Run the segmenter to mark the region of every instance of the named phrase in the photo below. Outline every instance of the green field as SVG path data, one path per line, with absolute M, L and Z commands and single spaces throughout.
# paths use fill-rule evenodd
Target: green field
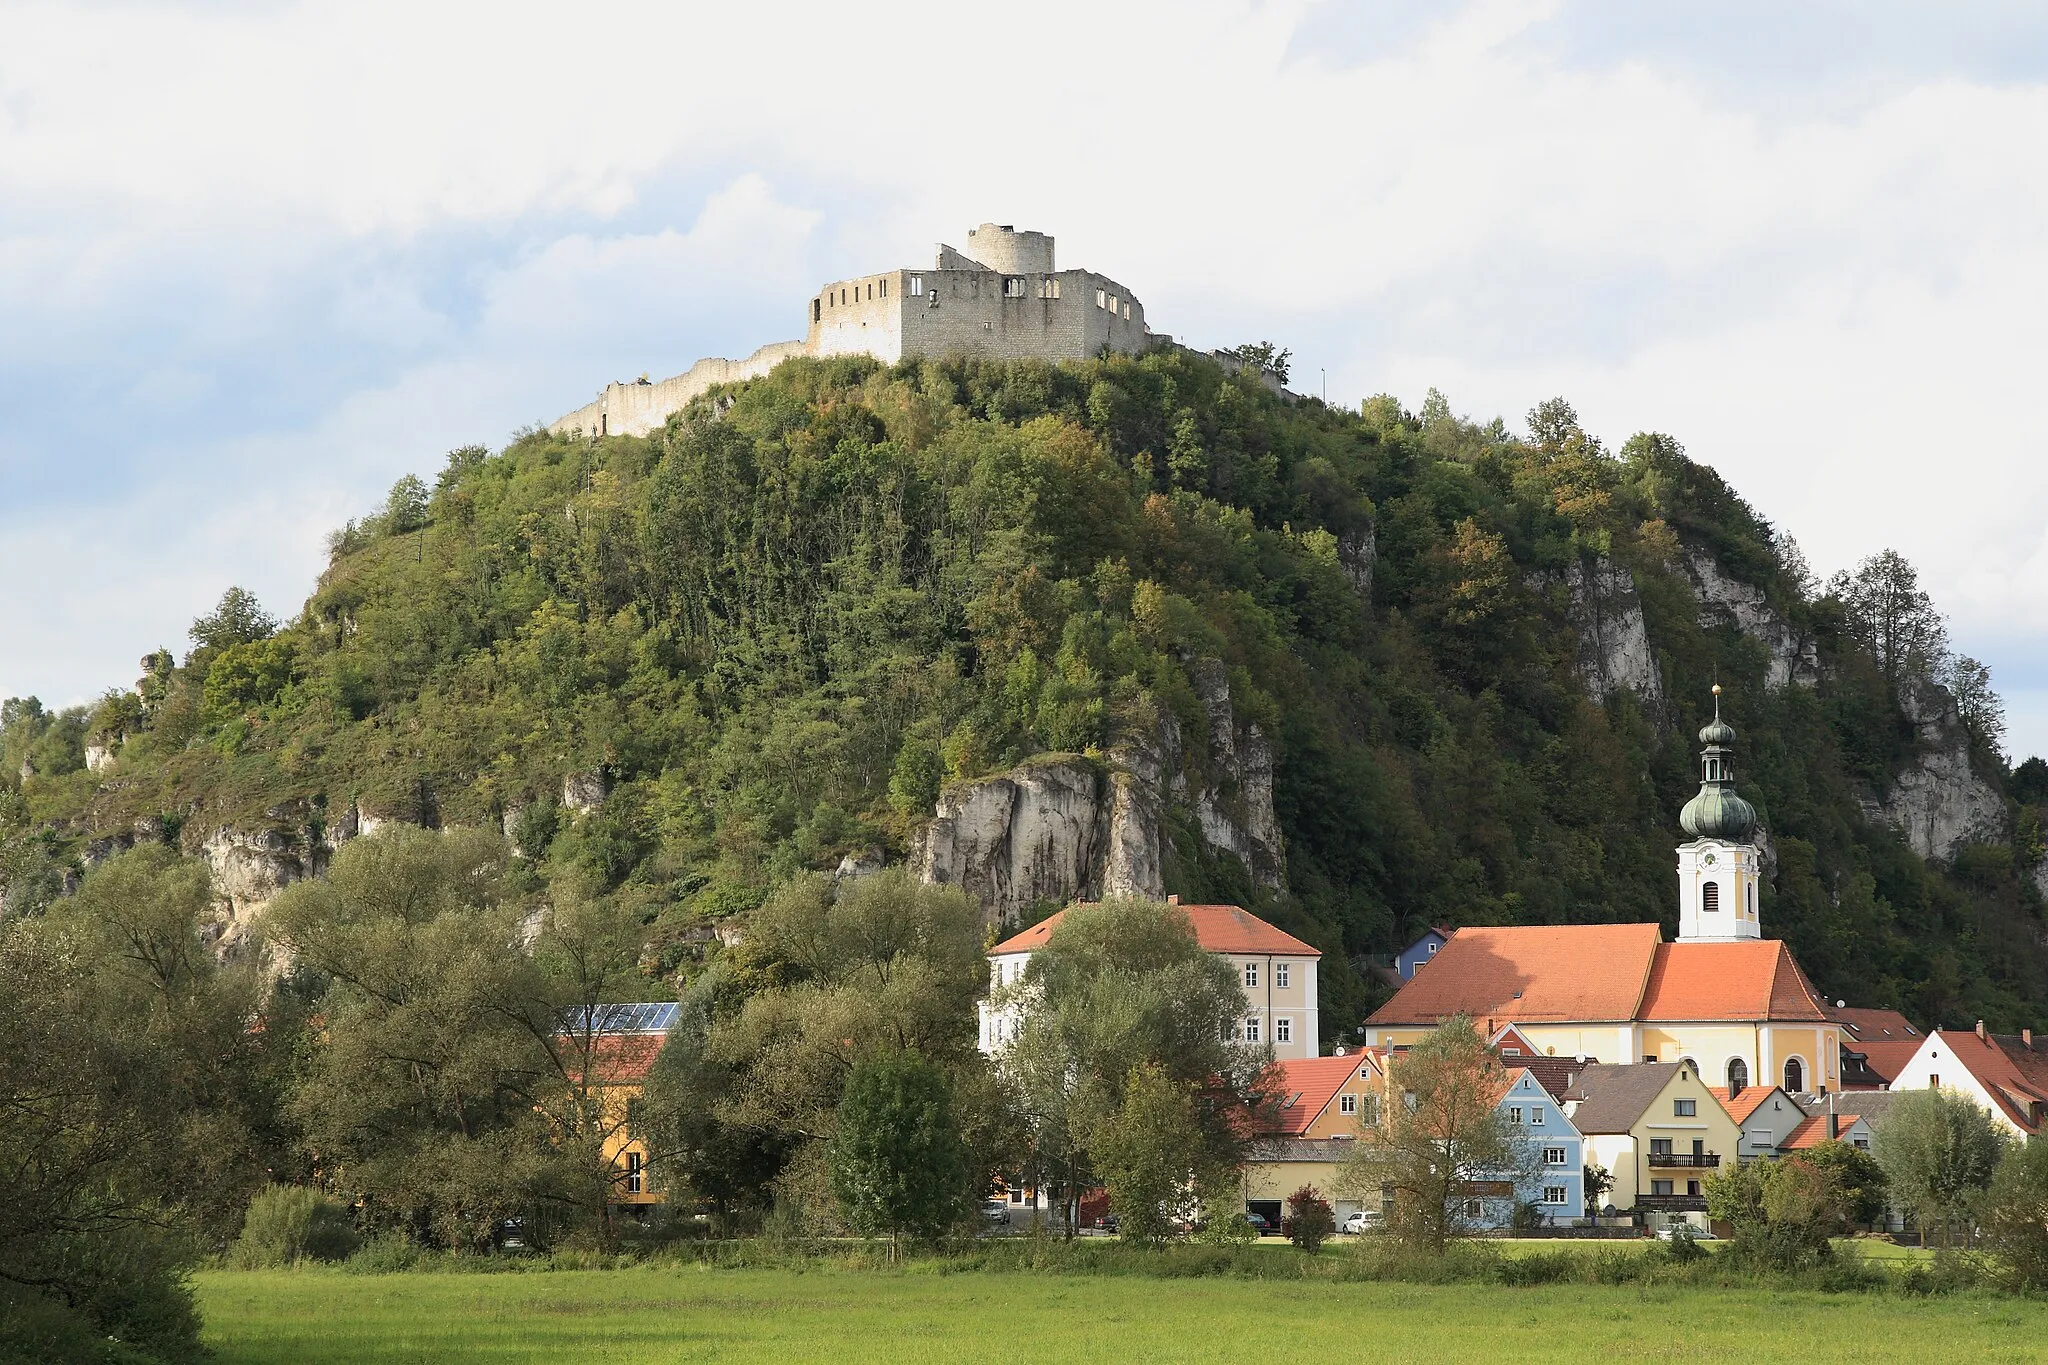
M 1601 1362 L 1615 1360 L 1840 1361 L 2048 1361 L 2048 1302 L 2011 1300 L 1560 1286 L 1518 1290 L 1479 1285 L 1341 1284 L 1057 1275 L 740 1271 L 669 1266 L 593 1272 L 355 1276 L 331 1272 L 206 1273 L 198 1279 L 210 1343 L 221 1365 L 581 1365 L 585 1362 L 758 1361 L 946 1362 L 959 1361 L 1325 1361 L 1361 1358 L 1449 1365 L 1466 1360 Z

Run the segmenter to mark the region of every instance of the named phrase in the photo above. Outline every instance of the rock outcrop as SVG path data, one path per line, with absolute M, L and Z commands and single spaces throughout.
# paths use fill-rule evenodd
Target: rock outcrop
M 1284 845 L 1272 804 L 1273 752 L 1256 724 L 1239 726 L 1231 703 L 1226 669 L 1215 660 L 1193 660 L 1187 670 L 1208 715 L 1210 736 L 1203 762 L 1186 764 L 1178 725 L 1163 717 L 1152 735 L 1113 748 L 1100 760 L 1072 754 L 1044 754 L 1000 775 L 950 785 L 942 792 L 933 818 L 912 841 L 911 866 L 924 882 L 962 886 L 978 898 L 991 922 L 1012 919 L 1037 904 L 1122 895 L 1162 897 L 1166 859 L 1165 818 L 1169 805 L 1190 805 L 1204 842 L 1241 860 L 1257 884 L 1277 888 L 1284 880 Z
M 1376 560 L 1376 525 L 1370 522 L 1361 529 L 1348 532 L 1339 539 L 1337 548 L 1338 566 L 1362 598 L 1370 599 Z
M 1684 568 L 1700 604 L 1699 623 L 1706 628 L 1729 624 L 1770 651 L 1765 683 L 1772 688 L 1793 684 L 1810 687 L 1818 680 L 1819 667 L 1816 642 L 1795 632 L 1785 618 L 1770 604 L 1763 590 L 1728 577 L 1711 554 L 1701 548 L 1687 547 L 1684 556 Z
M 1632 573 L 1602 556 L 1581 560 L 1566 574 L 1570 595 L 1569 617 L 1578 637 L 1576 671 L 1589 696 L 1600 702 L 1621 691 L 1633 694 L 1648 710 L 1661 710 L 1664 700 L 1660 672 L 1649 642 L 1638 589 Z
M 1970 738 L 1949 692 L 1931 681 L 1919 680 L 1904 687 L 1900 703 L 1917 732 L 1916 756 L 1881 796 L 1862 799 L 1865 817 L 1897 828 L 1920 857 L 1946 860 L 1967 842 L 2000 841 L 2008 837 L 2006 808 L 1999 792 L 1975 772 L 1971 761 Z
M 309 826 L 280 817 L 276 824 L 253 830 L 224 826 L 213 829 L 199 845 L 199 853 L 210 867 L 216 899 L 215 920 L 207 932 L 217 955 L 226 960 L 247 954 L 257 941 L 254 930 L 264 910 L 288 885 L 307 877 L 320 875 L 325 869 L 329 847 L 325 841 L 314 837 Z M 272 812 L 273 816 L 288 817 L 288 812 Z
M 609 776 L 601 767 L 568 774 L 563 778 L 561 804 L 564 809 L 578 815 L 586 814 L 600 806 L 608 798 L 611 784 Z

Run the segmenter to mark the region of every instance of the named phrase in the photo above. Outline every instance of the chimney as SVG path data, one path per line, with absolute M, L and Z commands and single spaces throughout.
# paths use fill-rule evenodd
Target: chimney
M 2030 1051 L 2033 1047 L 2033 1037 L 2031 1028 L 2022 1028 L 2021 1033 L 2023 1044 Z
M 1984 1020 L 1980 1019 L 1976 1022 L 1975 1029 L 1975 1033 L 1979 1040 L 1986 1040 L 1986 1029 Z
M 1831 1108 L 1827 1116 L 1827 1135 L 1830 1140 L 1839 1139 L 1839 1116 Z
M 1167 897 L 1167 904 L 1174 906 L 1179 906 L 1181 897 L 1177 894 L 1172 894 Z

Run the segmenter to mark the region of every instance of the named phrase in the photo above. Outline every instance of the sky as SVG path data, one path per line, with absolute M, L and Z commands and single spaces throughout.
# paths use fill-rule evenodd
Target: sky
M 985 220 L 1055 233 L 1062 266 L 1095 268 L 1130 285 L 1154 327 L 1204 349 L 1269 337 L 1295 352 L 1294 387 L 1350 405 L 1384 391 L 1415 409 L 1431 386 L 1481 422 L 1562 394 L 1611 447 L 1640 429 L 1671 433 L 1798 542 L 1823 576 L 1890 546 L 1918 565 L 1961 650 L 1988 662 L 2008 708 L 2012 756 L 2048 752 L 2048 435 L 2031 407 L 2048 369 L 2048 14 L 2040 4 L 1730 3 L 1125 0 L 842 4 L 520 3 L 0 0 L 0 692 L 68 705 L 122 685 L 234 583 L 290 616 L 324 567 L 326 532 L 375 507 L 394 479 L 584 404 L 605 383 L 802 335 L 805 300 L 822 281 L 926 261 Z

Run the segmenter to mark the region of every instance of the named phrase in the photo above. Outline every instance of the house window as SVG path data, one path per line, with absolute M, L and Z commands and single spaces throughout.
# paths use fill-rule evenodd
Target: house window
M 1360 1108 L 1359 1121 L 1362 1126 L 1373 1126 L 1377 1124 L 1378 1106 L 1377 1097 L 1369 1095 L 1362 1098 L 1363 1102 Z
M 1681 1117 L 1695 1117 L 1697 1113 L 1696 1100 L 1690 1098 L 1674 1099 L 1674 1116 Z
M 921 275 L 912 275 L 909 279 L 910 292 L 911 296 L 920 296 L 924 294 L 924 282 Z
M 1869 1151 L 1869 1143 L 1868 1139 L 1862 1138 L 1853 1139 L 1853 1146 L 1860 1151 Z
M 1786 1059 L 1784 1070 L 1784 1089 L 1790 1093 L 1798 1093 L 1804 1090 L 1804 1071 L 1802 1061 L 1796 1057 Z
M 1012 1204 L 1022 1204 L 1024 1201 L 1024 1190 L 1020 1187 L 1015 1187 L 1010 1190 L 1009 1195 L 1009 1202 Z
M 1542 1200 L 1543 1204 L 1561 1205 L 1567 1203 L 1567 1190 L 1565 1186 L 1544 1186 Z
M 1720 890 L 1718 882 L 1706 882 L 1702 888 L 1702 911 L 1709 913 L 1717 912 L 1719 908 L 1719 894 Z
M 625 1130 L 628 1138 L 637 1139 L 642 1135 L 640 1130 L 642 1110 L 642 1103 L 639 1098 L 627 1100 Z
M 1745 1132 L 1745 1139 L 1751 1146 L 1768 1151 L 1776 1146 L 1773 1132 L 1768 1129 L 1755 1129 Z
M 1339 1097 L 1340 1113 L 1348 1116 L 1355 1115 L 1357 1108 L 1357 1096 L 1347 1093 Z
M 1748 1085 L 1748 1069 L 1745 1061 L 1740 1058 L 1732 1058 L 1727 1065 L 1727 1084 L 1731 1097 L 1740 1093 Z
M 1701 1182 L 1697 1180 L 1687 1180 L 1687 1196 L 1698 1198 L 1701 1193 Z
M 1545 1122 L 1545 1111 L 1541 1106 L 1530 1109 L 1529 1122 L 1531 1126 L 1543 1126 Z
M 1519 1126 L 1523 1121 L 1523 1108 L 1519 1106 L 1510 1106 L 1508 1110 L 1508 1123 Z
M 1281 963 L 1275 965 L 1275 985 L 1277 989 L 1285 990 L 1290 988 L 1291 972 L 1291 964 Z
M 1651 1157 L 1664 1156 L 1670 1156 L 1672 1152 L 1672 1139 L 1666 1138 L 1652 1138 L 1651 1143 Z
M 1653 1197 L 1662 1196 L 1670 1196 L 1673 1192 L 1673 1181 L 1668 1180 L 1653 1180 L 1651 1192 Z
M 1517 1057 L 1521 1056 L 1521 1049 L 1517 1047 L 1503 1047 L 1499 1050 L 1504 1057 Z
M 1248 1017 L 1245 1022 L 1245 1041 L 1252 1043 L 1257 1043 L 1261 1041 L 1261 1029 L 1260 1020 L 1256 1017 Z
M 1929 1073 L 1928 1088 L 1935 1089 L 1939 1089 L 1939 1077 L 1938 1073 Z
M 643 1192 L 642 1157 L 640 1153 L 628 1151 L 627 1156 L 627 1169 L 626 1188 L 628 1194 L 639 1194 Z
M 1466 1217 L 1476 1219 L 1482 1216 L 1482 1201 L 1475 1199 L 1465 1201 L 1464 1210 Z
M 1246 963 L 1243 968 L 1243 983 L 1246 988 L 1256 988 L 1259 983 L 1258 965 L 1254 963 Z
M 1564 1166 L 1568 1164 L 1568 1155 L 1567 1148 L 1560 1146 L 1543 1148 L 1544 1164 L 1548 1166 Z
M 1274 1036 L 1276 1042 L 1281 1043 L 1291 1042 L 1291 1018 L 1286 1016 L 1276 1017 L 1275 1023 Z
M 1427 946 L 1426 955 L 1432 957 L 1436 954 L 1440 945 L 1439 943 L 1432 941 Z

